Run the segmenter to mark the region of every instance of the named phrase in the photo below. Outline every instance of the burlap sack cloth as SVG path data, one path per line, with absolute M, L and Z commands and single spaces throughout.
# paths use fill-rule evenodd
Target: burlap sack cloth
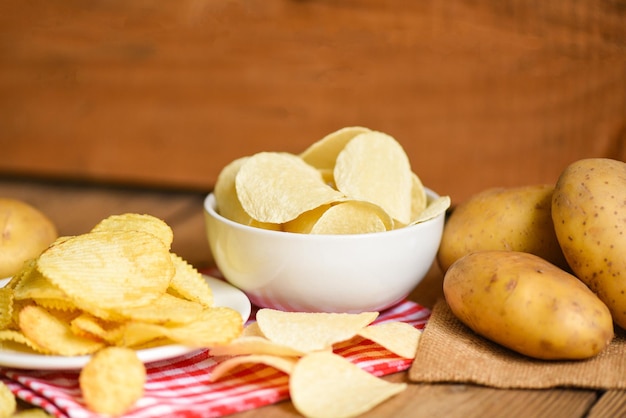
M 616 330 L 617 336 L 607 348 L 594 358 L 580 361 L 542 361 L 523 356 L 480 337 L 459 321 L 453 314 L 444 300 L 440 300 L 434 307 L 429 321 L 422 334 L 415 359 L 409 370 L 409 379 L 414 382 L 427 383 L 471 383 L 500 388 L 526 388 L 531 389 L 557 387 L 569 387 L 599 389 L 626 389 L 626 338 L 623 331 Z

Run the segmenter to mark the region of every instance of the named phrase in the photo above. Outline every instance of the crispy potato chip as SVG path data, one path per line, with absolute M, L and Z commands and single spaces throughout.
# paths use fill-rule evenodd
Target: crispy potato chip
M 329 204 L 325 204 L 311 210 L 305 212 L 301 214 L 296 218 L 283 224 L 283 228 L 282 229 L 286 232 L 300 233 L 305 234 L 309 234 L 313 228 L 325 211 L 329 209 L 332 206 Z
M 211 289 L 198 270 L 181 257 L 171 252 L 172 261 L 175 268 L 175 273 L 170 282 L 168 291 L 182 298 L 199 303 L 207 307 L 213 306 L 213 295 Z
M 108 322 L 87 313 L 82 313 L 70 321 L 70 328 L 75 335 L 81 336 L 86 338 L 97 339 L 105 342 L 109 344 L 114 344 L 120 340 L 122 331 L 123 323 L 117 322 Z
M 247 355 L 232 357 L 219 363 L 211 372 L 209 377 L 211 381 L 217 381 L 237 367 L 242 365 L 263 364 L 284 372 L 286 374 L 290 374 L 294 368 L 297 361 L 297 359 L 292 357 L 282 357 L 273 355 L 261 354 L 253 354 L 251 355 Z
M 406 389 L 406 383 L 392 383 L 376 377 L 361 369 L 341 356 L 328 352 L 316 352 L 304 356 L 295 366 L 290 376 L 289 385 L 290 394 L 294 407 L 302 414 L 307 417 L 327 418 L 337 418 L 354 417 L 372 409 L 382 402 Z
M 105 231 L 140 231 L 152 234 L 158 238 L 164 245 L 169 250 L 173 241 L 173 232 L 170 226 L 162 220 L 154 216 L 146 214 L 128 213 L 119 215 L 112 215 L 100 221 L 92 230 L 92 232 Z
M 227 307 L 215 307 L 204 309 L 198 318 L 191 323 L 159 325 L 133 321 L 127 323 L 123 328 L 123 335 L 119 344 L 129 346 L 143 344 L 155 338 L 166 338 L 176 343 L 196 347 L 209 347 L 227 344 L 240 335 L 243 327 L 243 320 L 239 312 Z
M 11 417 L 16 412 L 17 406 L 16 398 L 8 387 L 4 382 L 0 381 L 0 418 L 6 418 Z
M 370 129 L 363 127 L 356 126 L 352 127 L 345 127 L 331 133 L 309 146 L 300 156 L 306 163 L 320 170 L 333 170 L 338 155 L 344 148 L 348 142 L 358 135 L 363 133 L 370 132 Z
M 166 291 L 175 272 L 169 251 L 155 235 L 138 231 L 122 231 L 93 232 L 71 238 L 44 251 L 38 259 L 38 269 L 53 284 L 59 288 L 83 309 L 95 313 L 98 309 L 113 310 L 124 307 L 140 306 L 148 304 Z
M 121 415 L 130 410 L 135 403 L 143 396 L 146 379 L 146 370 L 144 365 L 139 359 L 135 351 L 130 349 L 118 347 L 107 347 L 96 353 L 81 370 L 79 377 L 79 384 L 86 406 L 91 410 L 100 414 Z
M 428 198 L 426 192 L 426 190 L 420 178 L 413 171 L 411 174 L 412 181 L 411 196 L 411 220 L 416 219 L 418 215 L 422 213 L 427 206 L 428 202 Z
M 8 328 L 13 324 L 13 297 L 14 293 L 13 289 L 7 288 L 0 288 L 0 330 Z
M 244 210 L 256 221 L 280 224 L 294 219 L 301 214 L 318 206 L 343 198 L 342 194 L 325 183 L 320 173 L 314 168 L 295 155 L 285 153 L 269 152 L 261 152 L 250 157 L 240 168 L 236 178 L 236 186 L 237 194 Z
M 338 155 L 334 171 L 334 178 L 338 190 L 351 198 L 370 202 L 379 206 L 395 219 L 403 223 L 409 223 L 411 216 L 412 192 L 413 181 L 411 168 L 408 157 L 400 144 L 392 136 L 379 132 L 366 132 L 353 138 Z
M 103 343 L 75 335 L 71 330 L 68 318 L 56 316 L 50 312 L 41 307 L 33 305 L 28 305 L 21 309 L 19 313 L 19 325 L 20 329 L 29 340 L 33 341 L 36 347 L 41 347 L 46 351 L 52 354 L 67 356 L 83 355 L 93 353 L 103 347 Z
M 264 337 L 258 336 L 247 336 L 241 336 L 233 340 L 229 344 L 210 348 L 210 354 L 214 356 L 232 356 L 237 355 L 264 354 L 278 356 L 300 356 L 305 353 L 290 347 L 281 345 L 271 341 Z
M 29 409 L 21 410 L 12 416 L 12 418 L 54 418 L 54 416 L 49 414 L 43 410 L 38 408 L 31 408 Z
M 71 302 L 69 298 L 61 289 L 54 285 L 35 268 L 31 268 L 29 271 L 24 273 L 21 280 L 15 287 L 15 300 L 38 299 L 45 299 L 64 300 L 68 302 Z
M 451 200 L 449 196 L 441 196 L 428 204 L 428 205 L 416 218 L 412 220 L 411 224 L 415 224 L 427 221 L 436 217 L 447 211 L 451 204 Z
M 393 222 L 391 218 L 379 207 L 368 202 L 354 200 L 350 200 L 332 205 L 329 209 L 324 212 L 310 230 L 310 234 L 360 234 L 382 232 L 392 228 Z
M 258 322 L 255 321 L 248 324 L 244 327 L 241 336 L 252 336 L 265 337 L 260 329 L 259 325 L 258 327 Z
M 384 347 L 388 350 L 401 357 L 408 358 L 414 358 L 415 356 L 419 340 L 421 335 L 421 331 L 413 326 L 403 322 L 396 321 L 371 325 L 359 331 L 359 335 L 376 343 Z
M 26 337 L 21 331 L 15 330 L 5 329 L 7 330 L 0 330 L 0 342 L 2 342 L 1 347 L 7 344 L 15 343 L 22 346 L 29 348 L 38 353 L 47 354 L 51 354 L 48 350 L 38 345 L 33 341 Z
M 195 320 L 201 316 L 205 307 L 201 303 L 180 298 L 167 293 L 164 293 L 146 305 L 124 308 L 118 308 L 115 313 L 123 318 L 131 320 L 156 324 L 185 324 Z
M 280 345 L 286 346 L 305 353 L 318 350 L 326 350 L 334 344 L 351 338 L 377 318 L 379 312 L 365 312 L 357 314 L 313 312 L 287 312 L 266 308 L 257 311 L 256 318 L 261 332 L 270 340 Z
M 247 161 L 249 157 L 243 157 L 232 161 L 221 170 L 216 180 L 214 188 L 214 193 L 217 204 L 217 212 L 226 218 L 242 224 L 249 224 L 252 219 L 248 213 L 243 208 L 238 198 L 235 184 L 235 180 L 241 166 Z

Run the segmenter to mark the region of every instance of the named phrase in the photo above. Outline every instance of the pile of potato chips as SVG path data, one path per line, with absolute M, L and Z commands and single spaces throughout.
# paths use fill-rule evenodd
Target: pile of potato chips
M 234 160 L 220 171 L 214 190 L 218 211 L 224 217 L 243 224 L 267 229 L 309 234 L 355 234 L 387 231 L 426 221 L 444 212 L 450 205 L 450 199 L 447 195 L 430 202 L 420 179 L 412 170 L 408 157 L 400 144 L 392 136 L 362 127 L 347 127 L 329 134 L 298 155 L 282 152 L 262 152 Z
M 211 355 L 223 358 L 211 373 L 210 378 L 215 382 L 237 368 L 257 364 L 265 364 L 289 375 L 289 391 L 294 406 L 303 416 L 338 418 L 355 416 L 367 411 L 406 388 L 406 383 L 391 383 L 370 374 L 333 351 L 336 344 L 361 338 L 370 340 L 401 357 L 414 359 L 421 332 L 410 324 L 399 322 L 372 323 L 378 316 L 378 312 L 365 312 L 357 314 L 331 313 L 286 312 L 265 308 L 258 311 L 256 321 L 245 327 L 241 336 L 225 345 L 210 349 Z
M 241 335 L 243 320 L 239 312 L 230 308 L 214 306 L 212 291 L 200 273 L 182 258 L 170 251 L 174 233 L 165 222 L 153 216 L 129 213 L 106 218 L 87 233 L 75 236 L 61 237 L 48 247 L 38 258 L 28 261 L 0 292 L 0 343 L 8 345 L 17 344 L 41 354 L 67 356 L 87 355 L 113 348 L 125 348 L 136 357 L 135 349 L 174 343 L 197 347 L 206 347 L 224 344 Z M 127 375 L 132 368 L 125 362 L 107 361 L 106 368 L 118 370 L 121 375 Z M 107 412 L 107 407 L 96 407 L 96 412 Z M 104 399 L 103 393 L 98 393 L 92 399 Z M 89 377 L 80 383 L 90 386 Z M 136 384 L 143 389 L 143 381 Z

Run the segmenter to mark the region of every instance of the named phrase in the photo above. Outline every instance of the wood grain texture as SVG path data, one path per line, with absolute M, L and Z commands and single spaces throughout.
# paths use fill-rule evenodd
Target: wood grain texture
M 487 187 L 553 182 L 567 163 L 579 158 L 602 155 L 626 160 L 626 4 L 623 0 L 542 2 L 534 0 L 406 1 L 344 0 L 186 0 L 178 2 L 79 0 L 8 0 L 0 3 L 0 173 L 208 191 L 220 169 L 232 159 L 264 150 L 299 152 L 327 133 L 344 126 L 363 125 L 393 134 L 407 150 L 415 170 L 428 186 L 459 201 Z

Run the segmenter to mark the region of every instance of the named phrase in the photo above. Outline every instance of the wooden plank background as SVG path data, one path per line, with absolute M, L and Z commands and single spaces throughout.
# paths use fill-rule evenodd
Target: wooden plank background
M 105 0 L 4 0 L 0 6 L 0 175 L 205 191 L 211 188 L 219 170 L 232 159 L 264 150 L 298 152 L 327 133 L 344 126 L 361 125 L 393 134 L 406 149 L 416 171 L 428 186 L 459 201 L 487 187 L 553 182 L 566 164 L 580 157 L 605 156 L 626 160 L 626 1 L 565 0 L 557 2 L 533 0 L 416 0 L 187 0 L 172 2 Z

